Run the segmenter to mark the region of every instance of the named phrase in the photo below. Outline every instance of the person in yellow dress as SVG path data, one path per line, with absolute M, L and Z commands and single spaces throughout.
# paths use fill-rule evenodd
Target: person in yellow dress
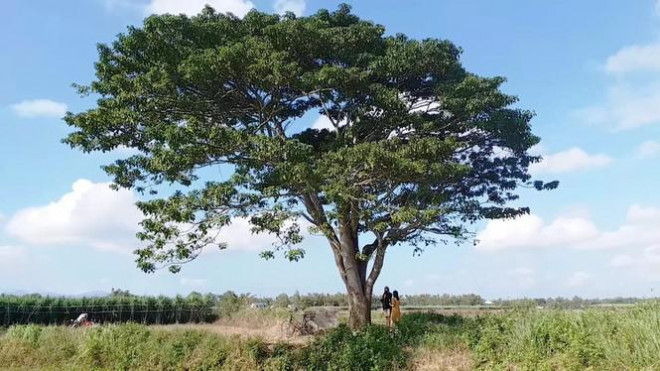
M 401 319 L 401 315 L 400 302 L 399 295 L 397 290 L 394 290 L 392 294 L 392 322 L 395 326 Z

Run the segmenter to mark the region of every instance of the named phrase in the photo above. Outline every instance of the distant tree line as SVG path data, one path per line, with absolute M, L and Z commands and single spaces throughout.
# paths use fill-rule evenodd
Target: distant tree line
M 532 305 L 546 308 L 569 309 L 577 309 L 591 306 L 604 305 L 612 305 L 631 304 L 650 299 L 631 297 L 599 298 L 583 298 L 576 296 L 572 298 L 557 297 L 553 298 L 497 299 L 492 301 L 488 301 L 479 295 L 473 294 L 452 295 L 448 294 L 419 294 L 415 295 L 401 295 L 402 306 L 416 307 L 451 306 L 468 306 L 487 305 L 499 307 L 505 307 L 519 305 Z M 346 295 L 341 293 L 333 294 L 315 293 L 301 294 L 297 292 L 292 295 L 280 294 L 273 298 L 263 297 L 246 296 L 246 303 L 262 302 L 277 308 L 296 307 L 301 309 L 310 307 L 325 306 L 343 307 L 348 305 Z M 376 307 L 380 305 L 380 297 L 374 296 L 372 305 Z
M 553 298 L 541 298 L 519 299 L 499 299 L 493 301 L 493 305 L 501 306 L 534 305 L 545 308 L 554 309 L 577 309 L 595 306 L 615 305 L 634 304 L 643 301 L 652 300 L 648 298 L 625 297 L 603 298 L 583 298 L 576 296 L 572 298 L 559 297 Z M 657 298 L 652 299 L 656 300 Z

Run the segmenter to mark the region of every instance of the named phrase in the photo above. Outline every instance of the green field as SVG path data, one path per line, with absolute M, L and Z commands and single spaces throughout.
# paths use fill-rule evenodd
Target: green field
M 0 336 L 0 369 L 94 369 L 105 370 L 128 369 L 153 370 L 176 369 L 201 370 L 288 370 L 311 369 L 318 370 L 465 369 L 576 370 L 584 369 L 603 370 L 660 369 L 660 302 L 650 302 L 622 308 L 593 308 L 575 311 L 563 310 L 539 310 L 534 307 L 510 309 L 502 312 L 467 316 L 430 313 L 408 313 L 395 332 L 376 324 L 361 333 L 353 334 L 343 325 L 315 338 L 302 341 L 273 340 L 266 336 L 246 337 L 224 335 L 211 330 L 215 325 L 176 327 L 129 324 L 111 325 L 85 329 L 73 329 L 55 326 L 22 325 L 5 328 Z

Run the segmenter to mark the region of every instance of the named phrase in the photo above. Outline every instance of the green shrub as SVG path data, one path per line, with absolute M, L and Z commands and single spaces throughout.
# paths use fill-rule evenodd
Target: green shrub
M 39 340 L 43 328 L 40 326 L 32 324 L 29 325 L 22 325 L 10 327 L 7 332 L 6 337 L 11 340 L 15 340 L 25 342 L 37 347 Z

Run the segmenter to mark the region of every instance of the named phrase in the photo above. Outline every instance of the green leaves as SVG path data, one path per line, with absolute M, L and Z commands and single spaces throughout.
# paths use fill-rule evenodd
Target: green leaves
M 271 259 L 277 250 L 293 261 L 304 257 L 304 251 L 295 247 L 302 240 L 301 219 L 336 245 L 342 236 L 351 236 L 356 247 L 358 237 L 370 233 L 386 247 L 406 242 L 420 249 L 436 241 L 459 240 L 469 235 L 463 225 L 484 218 L 514 217 L 528 211 L 526 207 L 512 208 L 506 205 L 519 197 L 514 190 L 522 184 L 541 190 L 553 189 L 558 184 L 531 180 L 527 167 L 540 159 L 527 153 L 539 140 L 529 129 L 533 113 L 509 107 L 517 100 L 499 90 L 504 78 L 483 78 L 465 71 L 459 60 L 460 49 L 447 40 L 411 40 L 404 35 L 386 36 L 384 28 L 351 14 L 349 6 L 342 6 L 335 12 L 321 11 L 309 17 L 279 16 L 252 11 L 242 19 L 219 14 L 208 7 L 196 17 L 163 15 L 147 17 L 142 27 L 132 27 L 109 45 L 100 45 L 95 80 L 88 86 L 77 86 L 79 93 L 98 96 L 96 108 L 65 117 L 66 122 L 75 130 L 63 142 L 83 151 L 110 151 L 121 146 L 137 149 L 138 154 L 103 167 L 118 186 L 156 195 L 160 185 L 171 185 L 183 190 L 138 204 L 145 216 L 139 238 L 148 244 L 136 251 L 138 266 L 148 272 L 166 265 L 178 272 L 178 264 L 192 260 L 206 247 L 226 248 L 216 233 L 236 218 L 248 218 L 254 233 L 271 233 L 278 242 L 261 256 Z M 334 125 L 334 131 L 304 128 L 299 118 L 311 111 L 326 116 Z M 222 166 L 224 177 L 208 180 L 208 169 Z M 376 250 L 373 246 L 354 253 L 368 260 Z

